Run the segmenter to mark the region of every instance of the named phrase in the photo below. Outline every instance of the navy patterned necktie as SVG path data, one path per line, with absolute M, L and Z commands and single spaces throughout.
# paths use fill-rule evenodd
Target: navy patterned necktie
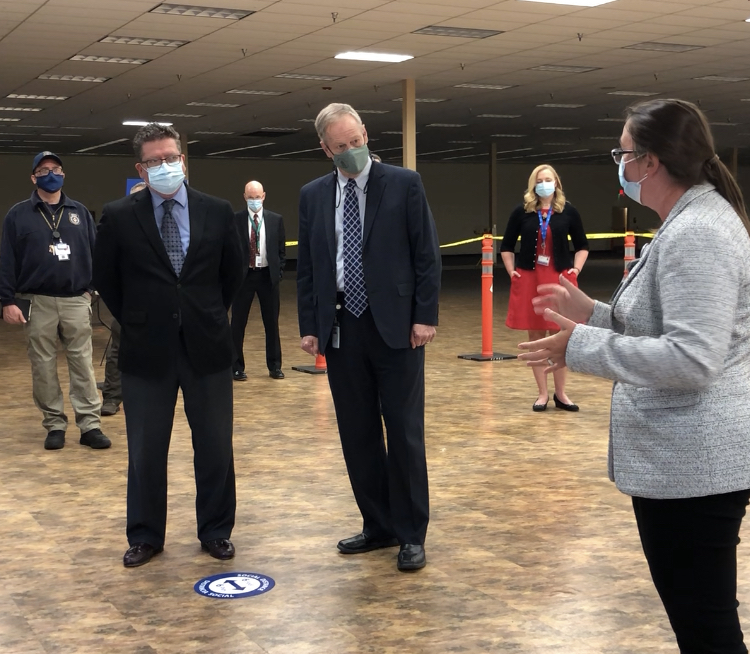
M 164 212 L 162 220 L 161 233 L 165 248 L 175 273 L 179 276 L 181 272 L 185 257 L 183 250 L 179 228 L 173 215 L 172 210 L 175 202 L 172 198 L 164 201 L 162 205 Z
M 345 304 L 346 309 L 356 317 L 360 317 L 367 308 L 368 304 L 362 258 L 362 229 L 359 202 L 356 191 L 356 181 L 350 178 L 345 188 L 343 227 L 343 257 Z

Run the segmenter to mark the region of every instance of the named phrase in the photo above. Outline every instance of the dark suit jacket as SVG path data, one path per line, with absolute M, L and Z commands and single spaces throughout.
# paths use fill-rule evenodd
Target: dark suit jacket
M 187 187 L 190 227 L 190 244 L 179 279 L 173 270 L 155 221 L 151 196 L 147 189 L 104 206 L 94 253 L 94 284 L 109 309 L 122 326 L 118 368 L 124 372 L 145 377 L 157 377 L 171 366 L 182 336 L 191 365 L 200 375 L 218 372 L 231 366 L 233 354 L 227 311 L 242 282 L 248 263 L 242 252 L 231 206 L 227 202 Z
M 282 215 L 269 211 L 263 207 L 263 220 L 266 232 L 266 252 L 271 279 L 274 286 L 282 280 L 286 260 L 285 239 L 285 232 Z M 248 210 L 236 212 L 235 218 L 245 256 L 249 261 L 250 251 Z
M 413 171 L 373 161 L 367 190 L 363 237 L 363 265 L 369 304 L 377 329 L 390 348 L 410 348 L 411 325 L 416 324 L 437 325 L 441 262 L 436 228 L 419 175 Z M 329 174 L 306 185 L 301 191 L 299 215 L 299 241 L 297 270 L 299 323 L 301 336 L 318 336 L 321 352 L 326 348 L 334 320 L 337 288 L 335 226 L 336 176 Z

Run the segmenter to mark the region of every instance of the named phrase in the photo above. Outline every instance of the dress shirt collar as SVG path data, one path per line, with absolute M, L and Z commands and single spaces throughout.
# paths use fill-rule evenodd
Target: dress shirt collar
M 372 164 L 372 160 L 368 159 L 367 163 L 361 173 L 357 176 L 353 178 L 355 181 L 360 191 L 364 192 L 368 183 Z M 336 174 L 338 183 L 341 191 L 343 192 L 350 178 L 343 175 L 337 170 Z
M 175 195 L 171 199 L 173 200 L 183 208 L 187 207 L 188 201 L 187 192 L 185 184 L 183 183 Z M 154 192 L 153 190 L 149 189 L 151 194 L 154 209 L 161 206 L 165 201 L 166 199 Z

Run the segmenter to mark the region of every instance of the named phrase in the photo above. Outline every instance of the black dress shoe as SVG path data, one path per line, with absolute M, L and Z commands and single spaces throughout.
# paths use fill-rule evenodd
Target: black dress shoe
M 378 549 L 392 547 L 398 545 L 397 538 L 376 539 L 368 537 L 363 532 L 352 537 L 339 541 L 337 545 L 338 550 L 344 554 L 355 554 L 364 553 Z
M 79 442 L 83 445 L 89 446 L 93 449 L 106 449 L 112 446 L 110 439 L 103 434 L 100 429 L 96 428 L 83 433 L 82 432 Z
M 285 376 L 281 369 L 275 369 L 269 371 L 269 377 L 273 378 L 274 379 L 283 379 L 286 377 Z
M 560 401 L 556 394 L 552 397 L 554 398 L 555 407 L 567 411 L 575 412 L 579 411 L 579 406 L 573 403 L 569 404 Z
M 418 544 L 403 544 L 400 548 L 397 565 L 398 570 L 403 571 L 411 571 L 423 568 L 426 564 L 426 557 L 424 547 Z
M 245 381 L 248 379 L 247 374 L 243 371 L 234 371 L 233 376 L 234 381 Z
M 547 407 L 548 401 L 543 404 L 535 403 L 533 404 L 532 409 L 535 412 L 541 412 L 545 411 Z
M 123 557 L 123 562 L 125 567 L 137 567 L 147 563 L 156 555 L 163 551 L 163 547 L 155 547 L 147 543 L 135 543 L 129 547 Z
M 63 448 L 65 443 L 65 431 L 61 430 L 50 430 L 47 435 L 44 444 L 44 448 L 48 450 L 55 450 Z
M 229 539 L 215 539 L 209 541 L 201 542 L 201 549 L 208 552 L 212 557 L 221 560 L 227 560 L 233 558 L 235 555 L 235 548 Z

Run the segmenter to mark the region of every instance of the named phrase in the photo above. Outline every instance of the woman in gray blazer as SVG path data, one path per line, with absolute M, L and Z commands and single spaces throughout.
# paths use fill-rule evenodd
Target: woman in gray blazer
M 645 557 L 683 654 L 747 654 L 737 613 L 736 586 L 736 551 L 739 529 L 750 495 L 750 226 L 739 187 L 716 154 L 707 119 L 694 104 L 678 100 L 657 99 L 630 107 L 618 150 L 612 151 L 626 195 L 658 212 L 663 222 L 652 242 L 636 261 L 608 304 L 596 302 L 561 277 L 561 285 L 539 286 L 540 296 L 534 299 L 536 310 L 560 325 L 560 332 L 545 339 L 521 345 L 521 358 L 550 372 L 564 367 L 614 380 L 609 447 L 609 475 L 621 491 L 631 495 Z

